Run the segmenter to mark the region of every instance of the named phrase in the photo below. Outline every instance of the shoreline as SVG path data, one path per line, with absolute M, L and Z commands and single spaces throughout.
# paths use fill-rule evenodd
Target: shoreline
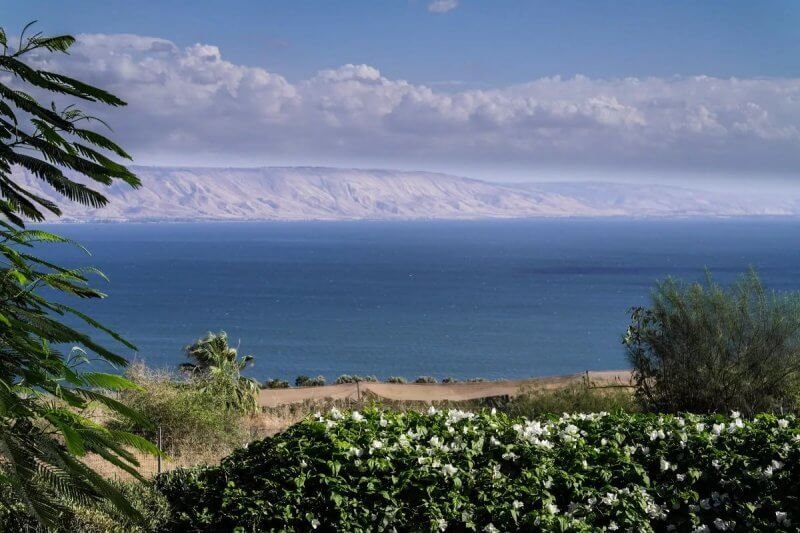
M 463 401 L 505 396 L 512 397 L 528 391 L 543 390 L 555 390 L 579 383 L 590 382 L 596 388 L 611 387 L 630 387 L 632 372 L 628 369 L 621 370 L 587 371 L 582 373 L 556 376 L 545 376 L 514 380 L 502 380 L 471 382 L 439 383 L 403 383 L 364 382 L 278 389 L 261 389 L 259 393 L 259 407 L 270 408 L 313 401 L 330 400 L 358 401 L 371 396 L 393 401 L 423 402 L 428 403 L 442 401 Z

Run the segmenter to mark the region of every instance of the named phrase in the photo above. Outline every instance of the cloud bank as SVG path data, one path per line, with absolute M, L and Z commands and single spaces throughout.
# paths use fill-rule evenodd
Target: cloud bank
M 123 34 L 81 35 L 70 55 L 41 57 L 42 66 L 64 72 L 110 90 L 130 102 L 127 109 L 101 112 L 115 128 L 115 136 L 143 162 L 149 155 L 171 153 L 189 165 L 196 157 L 214 154 L 220 164 L 243 160 L 269 163 L 275 158 L 302 161 L 328 159 L 358 166 L 359 162 L 445 166 L 479 164 L 485 167 L 595 167 L 676 170 L 754 170 L 789 174 L 800 167 L 800 79 L 721 79 L 706 77 L 591 79 L 583 76 L 542 78 L 524 84 L 484 90 L 446 91 L 385 76 L 374 66 L 350 64 L 320 71 L 308 79 L 291 82 L 278 73 L 226 61 L 217 47 L 203 43 L 182 48 L 165 39 Z

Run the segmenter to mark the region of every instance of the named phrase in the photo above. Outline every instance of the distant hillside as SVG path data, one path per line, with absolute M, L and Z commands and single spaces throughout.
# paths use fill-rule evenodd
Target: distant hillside
M 107 191 L 112 203 L 102 210 L 87 209 L 78 205 L 66 205 L 63 220 L 74 221 L 102 220 L 111 221 L 158 220 L 346 220 L 369 219 L 455 219 L 590 216 L 713 216 L 800 215 L 800 204 L 797 199 L 725 195 L 674 187 L 609 183 L 549 183 L 501 184 L 427 172 L 299 167 L 237 168 L 188 168 L 136 167 L 144 185 L 139 191 L 119 184 Z M 29 175 L 20 172 L 19 177 L 45 197 L 56 198 L 53 192 Z

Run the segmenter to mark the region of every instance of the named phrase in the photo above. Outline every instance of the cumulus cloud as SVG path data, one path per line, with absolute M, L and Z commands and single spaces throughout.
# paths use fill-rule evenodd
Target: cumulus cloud
M 428 4 L 427 8 L 429 12 L 435 13 L 439 13 L 439 14 L 448 12 L 458 7 L 459 1 L 457 0 L 433 0 Z
M 524 84 L 486 90 L 437 91 L 432 87 L 387 77 L 374 66 L 350 64 L 320 71 L 308 79 L 291 82 L 280 74 L 227 61 L 217 47 L 203 43 L 182 48 L 165 39 L 120 34 L 114 35 L 82 35 L 69 56 L 42 57 L 42 66 L 64 72 L 110 90 L 130 102 L 126 110 L 101 111 L 115 128 L 115 137 L 142 159 L 153 153 L 171 153 L 188 164 L 201 155 L 215 154 L 220 164 L 236 161 L 338 161 L 444 167 L 490 166 L 597 166 L 668 169 L 753 169 L 787 172 L 800 168 L 800 79 L 720 79 L 708 77 L 593 79 L 582 77 L 537 79 Z

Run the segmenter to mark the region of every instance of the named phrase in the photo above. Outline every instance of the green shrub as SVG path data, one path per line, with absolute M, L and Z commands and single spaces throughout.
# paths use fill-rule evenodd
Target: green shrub
M 594 389 L 582 384 L 576 384 L 565 388 L 554 390 L 530 390 L 512 398 L 507 402 L 497 407 L 511 416 L 520 416 L 531 417 L 543 415 L 579 412 L 612 412 L 621 411 L 634 412 L 639 410 L 632 391 L 625 388 L 616 388 Z
M 750 413 L 796 409 L 800 384 L 800 293 L 780 294 L 765 291 L 756 274 L 752 271 L 727 288 L 719 287 L 708 275 L 705 284 L 686 284 L 670 279 L 659 283 L 653 292 L 651 308 L 632 310 L 632 322 L 623 341 L 633 368 L 637 395 L 646 408 L 662 412 L 725 412 L 735 410 Z
M 324 386 L 326 382 L 325 378 L 322 376 L 318 376 L 315 378 L 311 378 L 305 375 L 301 375 L 296 378 L 295 383 L 296 387 L 311 387 Z
M 101 502 L 97 505 L 83 506 L 67 501 L 63 503 L 65 510 L 56 528 L 48 530 L 29 515 L 27 509 L 8 488 L 7 484 L 0 483 L 0 531 L 22 533 L 146 533 L 162 531 L 162 527 L 169 522 L 169 505 L 165 496 L 150 482 L 125 482 L 112 480 L 109 484 L 119 491 L 128 503 L 141 514 L 143 521 L 135 522 L 122 514 L 107 502 Z
M 44 532 L 44 528 L 40 526 L 37 520 L 30 514 L 30 510 L 23 502 L 8 480 L 8 474 L 4 471 L 0 471 L 0 531 L 5 532 L 33 533 Z
M 388 378 L 384 381 L 387 383 L 398 384 L 405 384 L 409 382 L 403 377 L 397 376 L 393 376 Z
M 139 412 L 152 424 L 152 429 L 119 421 L 111 421 L 110 426 L 115 428 L 122 427 L 154 440 L 158 439 L 158 428 L 161 427 L 163 448 L 170 456 L 177 457 L 187 453 L 196 454 L 200 452 L 212 456 L 229 453 L 233 449 L 247 442 L 249 434 L 244 424 L 245 416 L 239 411 L 231 408 L 231 403 L 225 398 L 193 379 L 177 381 L 173 375 L 148 369 L 142 365 L 134 365 L 129 372 L 130 379 L 142 389 L 127 391 L 119 397 L 121 402 Z
M 64 533 L 72 532 L 91 533 L 148 533 L 161 531 L 163 526 L 168 523 L 170 516 L 170 507 L 164 495 L 155 488 L 152 482 L 123 482 L 115 481 L 111 483 L 116 485 L 129 503 L 143 515 L 144 522 L 140 524 L 135 523 L 113 512 L 113 509 L 106 506 L 99 508 L 77 508 L 70 522 L 64 529 Z
M 162 474 L 156 483 L 174 508 L 172 528 L 177 531 L 261 531 L 272 530 L 295 531 L 445 531 L 646 531 L 732 529 L 747 531 L 795 531 L 800 511 L 800 425 L 794 417 L 760 416 L 751 421 L 733 417 L 688 415 L 681 417 L 646 414 L 578 414 L 529 420 L 484 411 L 479 414 L 457 411 L 394 413 L 370 410 L 362 414 L 333 411 L 329 415 L 311 418 L 270 439 L 253 443 L 224 460 L 219 467 Z
M 265 382 L 264 387 L 268 389 L 285 389 L 290 387 L 288 381 L 280 379 L 270 379 Z
M 444 377 L 441 382 L 446 384 L 447 383 L 458 383 L 459 381 L 458 379 L 450 377 Z
M 377 377 L 372 375 L 365 376 L 355 375 L 343 374 L 336 379 L 335 384 L 342 384 L 362 382 L 378 382 Z
M 433 384 L 437 383 L 437 381 L 435 377 L 429 376 L 418 376 L 414 382 L 414 383 L 419 384 Z

